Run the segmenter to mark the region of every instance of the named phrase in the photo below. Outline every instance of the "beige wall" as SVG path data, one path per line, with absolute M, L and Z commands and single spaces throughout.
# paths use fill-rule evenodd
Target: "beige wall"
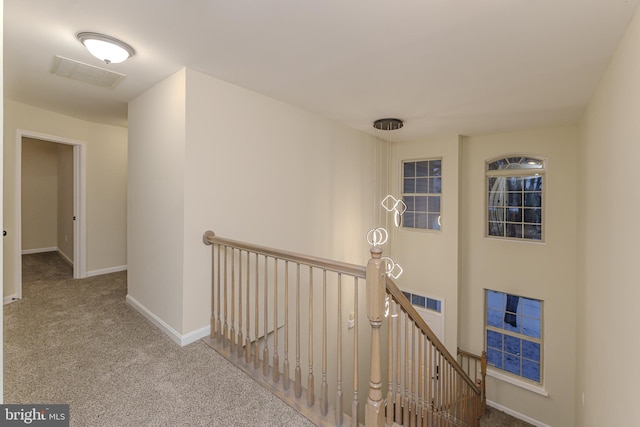
M 599 85 L 581 122 L 579 232 L 579 296 L 577 377 L 576 392 L 576 425 L 583 427 L 638 425 L 638 380 L 640 372 L 635 361 L 640 359 L 640 342 L 637 338 L 637 326 L 640 322 L 640 290 L 637 267 L 640 250 L 640 225 L 637 220 L 640 204 L 637 187 L 637 160 L 640 156 L 638 137 L 640 133 L 640 55 L 640 17 L 637 13 Z
M 57 152 L 57 179 L 58 183 L 57 194 L 57 246 L 62 255 L 72 262 L 74 257 L 74 223 L 73 218 L 74 214 L 73 209 L 74 205 L 73 196 L 73 146 L 62 144 L 56 144 Z
M 58 158 L 56 144 L 49 142 L 24 137 L 22 147 L 22 251 L 43 250 L 57 248 L 58 186 Z
M 450 352 L 455 355 L 457 346 L 458 324 L 458 248 L 459 234 L 458 230 L 459 170 L 459 137 L 454 135 L 407 143 L 393 143 L 392 160 L 390 167 L 390 192 L 399 198 L 402 190 L 400 165 L 402 161 L 438 158 L 442 158 L 442 178 L 441 220 L 442 224 L 441 231 L 423 231 L 392 227 L 393 221 L 390 213 L 386 216 L 387 228 L 394 231 L 391 235 L 390 252 L 392 258 L 403 266 L 404 273 L 396 282 L 401 289 L 442 300 L 445 317 L 444 321 L 445 345 Z
M 487 384 L 489 400 L 551 426 L 574 426 L 574 366 L 576 354 L 575 332 L 576 324 L 576 283 L 577 127 L 563 127 L 494 135 L 467 137 L 463 139 L 461 168 L 462 172 L 461 231 L 460 333 L 459 342 L 461 347 L 479 353 L 484 347 L 484 289 L 490 289 L 543 300 L 543 338 L 544 388 L 550 396 L 546 397 L 494 378 L 489 378 Z M 485 160 L 510 153 L 524 153 L 547 158 L 547 167 L 544 179 L 544 243 L 511 241 L 484 237 L 486 215 Z
M 3 172 L 4 206 L 4 228 L 8 233 L 3 242 L 4 254 L 3 260 L 4 296 L 13 295 L 16 291 L 16 287 L 13 265 L 15 265 L 15 239 L 19 233 L 16 233 L 15 204 L 16 197 L 15 184 L 16 137 L 18 129 L 86 142 L 86 187 L 87 217 L 86 268 L 89 273 L 106 269 L 126 266 L 126 161 L 127 132 L 126 128 L 91 123 L 8 100 L 4 100 L 4 168 Z
M 299 109 L 191 70 L 183 70 L 130 103 L 130 198 L 129 266 L 129 294 L 179 333 L 186 334 L 208 326 L 210 311 L 210 248 L 202 244 L 202 233 L 209 228 L 222 236 L 310 254 L 364 264 L 369 257 L 365 236 L 373 221 L 374 205 L 386 176 L 375 176 L 375 161 L 383 150 L 384 142 Z M 145 147 L 154 147 L 154 155 L 143 154 Z M 157 172 L 166 178 L 153 179 Z M 163 151 L 166 159 L 157 159 Z

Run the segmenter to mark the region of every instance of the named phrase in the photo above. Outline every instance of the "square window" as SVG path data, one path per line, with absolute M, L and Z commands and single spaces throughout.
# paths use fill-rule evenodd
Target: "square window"
M 402 219 L 402 226 L 406 228 L 412 228 L 430 230 L 441 230 L 441 198 L 442 182 L 441 159 L 432 159 L 434 160 L 404 161 L 402 168 L 403 172 L 402 185 L 403 200 L 407 207 Z

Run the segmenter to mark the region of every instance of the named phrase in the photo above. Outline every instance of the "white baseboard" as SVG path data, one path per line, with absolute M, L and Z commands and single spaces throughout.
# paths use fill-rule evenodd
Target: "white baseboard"
M 125 271 L 126 271 L 128 267 L 127 265 L 123 265 L 121 266 L 117 266 L 108 268 L 89 271 L 87 271 L 86 276 L 87 277 L 91 277 L 101 275 L 118 272 Z
M 58 248 L 58 252 L 62 257 L 69 265 L 73 267 L 73 260 L 70 258 L 64 253 L 60 250 Z
M 133 297 L 127 294 L 126 300 L 130 305 L 155 325 L 172 339 L 176 343 L 181 346 L 185 346 L 205 337 L 210 335 L 210 326 L 206 326 L 191 332 L 184 335 L 179 333 L 165 322 L 149 310 Z
M 22 255 L 41 253 L 50 252 L 54 252 L 60 250 L 56 247 L 51 247 L 47 248 L 40 248 L 32 249 L 22 250 Z
M 19 299 L 16 293 L 3 298 L 3 305 L 6 305 L 13 302 L 18 300 Z
M 537 427 L 552 427 L 548 425 L 518 412 L 491 401 L 487 399 L 487 405 L 488 405 L 507 414 L 524 421 Z

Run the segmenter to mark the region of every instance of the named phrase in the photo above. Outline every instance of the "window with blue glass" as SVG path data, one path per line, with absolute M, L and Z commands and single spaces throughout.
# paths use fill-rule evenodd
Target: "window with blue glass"
M 487 177 L 487 236 L 511 239 L 543 241 L 543 195 L 544 163 L 543 159 L 527 156 L 514 156 L 501 158 L 487 163 L 486 173 Z
M 538 384 L 542 384 L 542 315 L 543 303 L 539 300 L 491 290 L 486 290 L 486 341 L 487 363 L 493 367 Z
M 402 227 L 407 228 L 437 230 L 441 230 L 441 205 L 442 183 L 442 158 L 416 161 L 403 161 L 402 166 L 403 173 L 402 182 L 402 188 L 403 200 L 407 207 L 402 217 Z

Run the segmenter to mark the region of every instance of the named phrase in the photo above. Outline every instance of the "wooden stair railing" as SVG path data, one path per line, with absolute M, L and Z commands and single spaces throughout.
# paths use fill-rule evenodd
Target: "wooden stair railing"
M 366 427 L 390 425 L 421 426 L 477 426 L 482 411 L 481 392 L 433 333 L 392 281 L 387 278 L 381 249 L 375 247 L 370 251 L 372 256 L 366 267 L 288 252 L 218 237 L 210 230 L 203 235 L 204 243 L 212 246 L 211 335 L 203 341 L 317 425 L 358 427 L 363 420 Z M 360 327 L 367 318 L 371 328 Z M 370 349 L 363 349 L 362 344 L 370 344 Z M 381 369 L 383 361 L 388 369 Z

